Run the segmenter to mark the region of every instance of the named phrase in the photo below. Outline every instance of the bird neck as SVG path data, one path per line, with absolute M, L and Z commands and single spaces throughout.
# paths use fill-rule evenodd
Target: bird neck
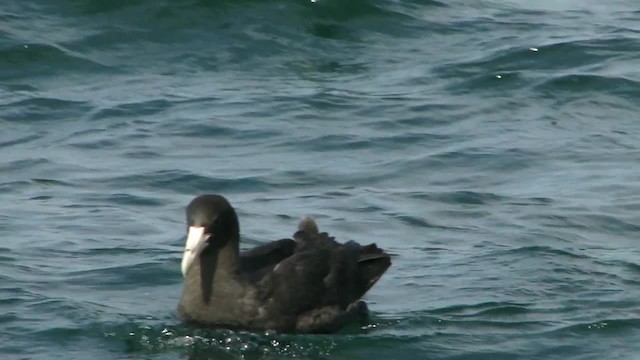
M 232 238 L 224 239 L 228 241 L 215 242 L 205 249 L 200 255 L 198 261 L 198 265 L 197 278 L 199 278 L 199 286 L 202 296 L 202 300 L 207 306 L 216 290 L 226 293 L 230 289 L 241 287 L 239 246 L 237 238 Z
M 239 271 L 240 265 L 239 242 L 237 238 L 232 238 L 217 247 L 215 243 L 211 246 L 204 250 L 200 257 L 201 267 L 209 267 L 214 268 L 216 273 L 220 272 L 222 274 L 227 273 L 231 274 Z

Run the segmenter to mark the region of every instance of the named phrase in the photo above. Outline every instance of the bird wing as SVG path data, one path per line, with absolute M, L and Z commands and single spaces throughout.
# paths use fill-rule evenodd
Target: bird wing
M 272 267 L 293 254 L 296 246 L 295 240 L 290 239 L 283 239 L 271 242 L 257 246 L 241 253 L 241 267 L 243 272 L 248 273 L 252 273 L 263 269 Z
M 271 304 L 276 312 L 296 314 L 324 304 L 326 296 L 330 293 L 336 291 L 325 284 L 325 279 L 330 272 L 330 252 L 322 249 L 314 249 L 296 253 L 282 261 L 269 272 L 263 280 L 264 288 L 270 290 L 264 294 L 266 301 Z

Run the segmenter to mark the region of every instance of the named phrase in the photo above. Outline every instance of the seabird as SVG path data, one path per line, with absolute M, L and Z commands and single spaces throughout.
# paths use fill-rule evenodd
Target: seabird
M 389 255 L 374 244 L 363 246 L 353 241 L 342 244 L 337 242 L 325 232 L 320 232 L 316 223 L 311 217 L 303 219 L 292 239 L 273 241 L 241 253 L 239 249 L 240 229 L 236 211 L 222 195 L 201 195 L 192 200 L 186 210 L 188 231 L 181 267 L 184 278 L 184 288 L 177 312 L 183 321 L 200 326 L 255 331 L 270 330 L 287 333 L 333 333 L 348 323 L 367 317 L 368 311 L 362 297 L 384 273 L 391 264 Z

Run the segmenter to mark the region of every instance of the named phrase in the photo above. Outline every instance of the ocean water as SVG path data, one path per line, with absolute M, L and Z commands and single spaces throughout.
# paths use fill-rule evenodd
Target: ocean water
M 41 0 L 0 2 L 0 359 L 640 359 L 640 14 L 636 1 L 410 0 L 156 0 Z M 366 297 L 373 315 L 367 327 L 352 326 L 335 335 L 295 335 L 195 330 L 182 326 L 174 314 L 183 284 L 179 268 L 184 240 L 184 208 L 195 194 L 214 192 L 226 195 L 239 212 L 244 248 L 292 235 L 300 217 L 311 215 L 340 241 L 374 242 L 393 254 L 393 266 Z

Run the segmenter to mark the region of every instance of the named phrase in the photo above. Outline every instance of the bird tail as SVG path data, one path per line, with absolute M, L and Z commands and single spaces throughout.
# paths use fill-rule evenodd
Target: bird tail
M 364 295 L 381 277 L 391 265 L 391 257 L 374 243 L 362 247 L 361 245 L 358 258 L 358 280 L 360 297 Z

